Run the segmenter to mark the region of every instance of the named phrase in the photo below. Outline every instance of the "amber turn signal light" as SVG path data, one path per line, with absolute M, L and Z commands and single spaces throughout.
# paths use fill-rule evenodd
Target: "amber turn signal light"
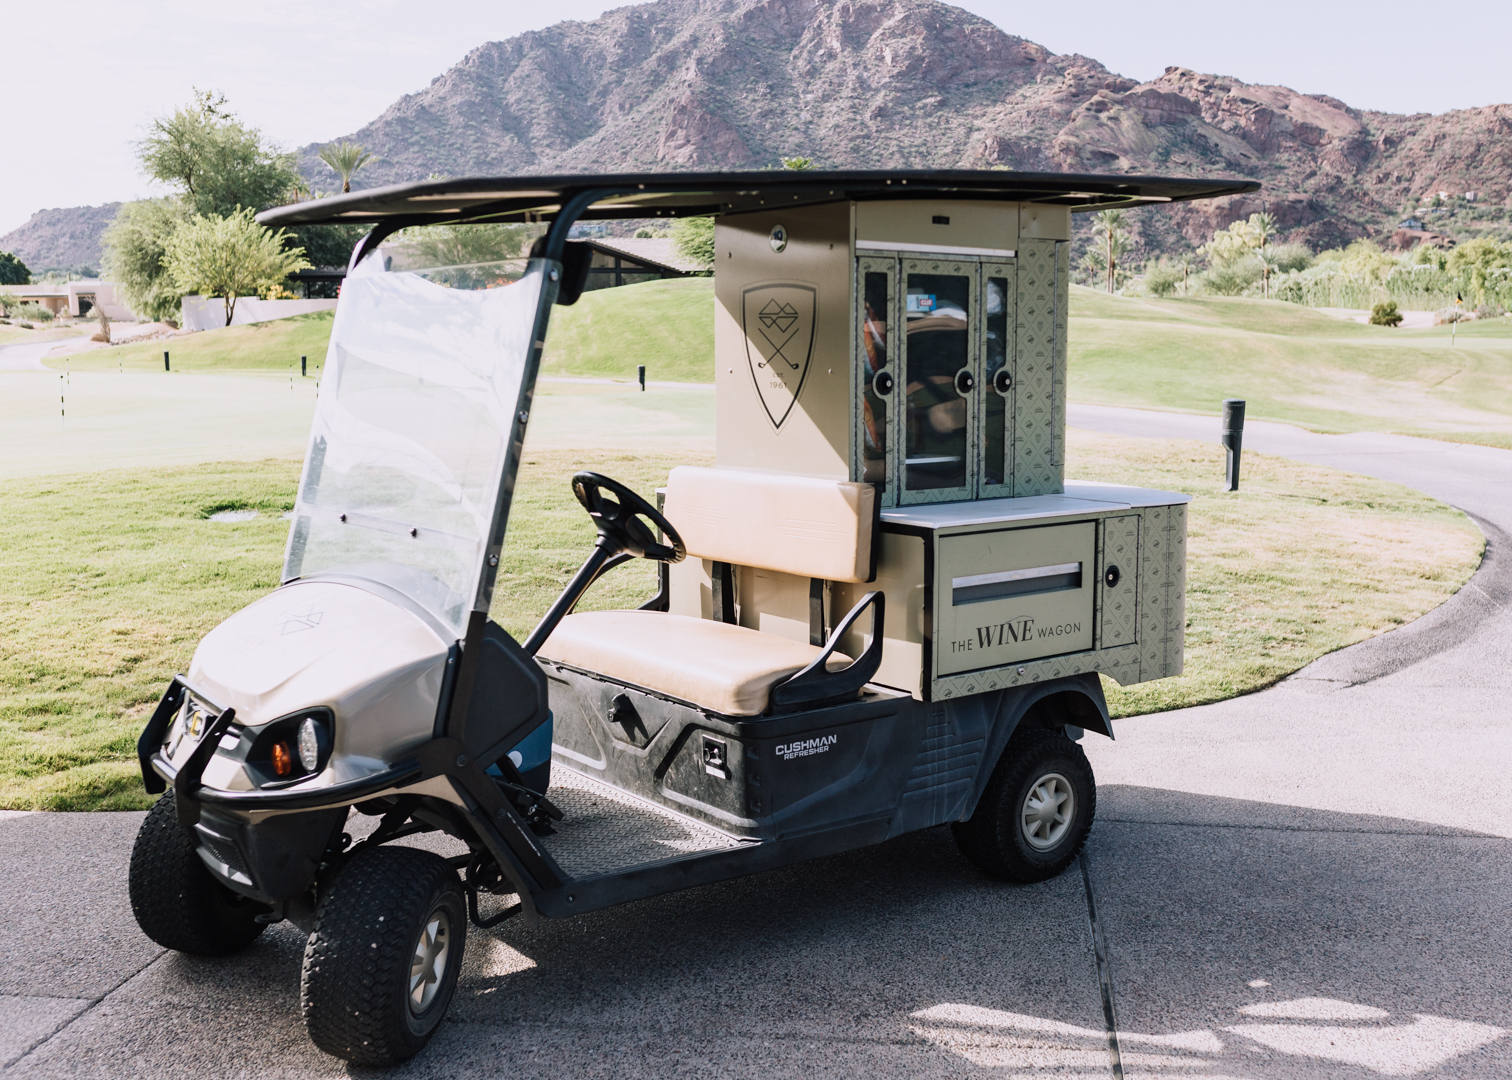
M 293 770 L 294 755 L 289 743 L 281 741 L 274 744 L 271 751 L 271 760 L 273 771 L 279 777 L 289 776 Z

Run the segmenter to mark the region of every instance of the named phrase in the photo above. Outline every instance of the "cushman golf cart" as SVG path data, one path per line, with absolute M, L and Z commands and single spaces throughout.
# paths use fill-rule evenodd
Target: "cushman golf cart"
M 162 946 L 204 956 L 233 953 L 285 918 L 307 933 L 301 1010 L 315 1044 L 354 1063 L 389 1064 L 415 1054 L 437 1029 L 455 987 L 468 924 L 558 918 L 880 842 L 948 822 L 965 857 L 991 877 L 1032 882 L 1060 873 L 1076 855 L 1094 819 L 1095 781 L 1078 743 L 1086 731 L 1113 736 L 1098 673 L 1128 684 L 1182 671 L 1185 515 L 1182 495 L 1064 479 L 1068 257 L 1072 211 L 1247 192 L 1254 183 L 982 172 L 897 173 L 766 172 L 509 178 L 410 184 L 267 211 L 265 225 L 372 222 L 353 254 L 334 324 L 279 588 L 208 633 L 147 724 L 138 745 L 147 790 L 166 793 L 144 821 L 131 858 L 130 897 L 140 927 Z M 715 215 L 716 467 L 674 469 L 661 493 L 637 493 L 601 474 L 578 473 L 572 487 L 599 534 L 581 569 L 524 643 L 489 620 L 537 371 L 553 305 L 577 300 L 593 256 L 567 236 L 575 220 Z M 422 225 L 541 223 L 545 231 L 519 259 L 440 257 Z M 572 612 L 595 578 L 636 557 L 659 562 L 659 590 L 636 610 Z M 446 834 L 456 857 L 393 841 L 425 832 Z

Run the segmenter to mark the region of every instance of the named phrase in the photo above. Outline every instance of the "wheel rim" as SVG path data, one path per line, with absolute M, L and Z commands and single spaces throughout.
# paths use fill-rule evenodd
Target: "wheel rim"
M 417 1016 L 425 1012 L 434 1000 L 441 987 L 449 955 L 450 941 L 450 921 L 446 912 L 439 910 L 433 912 L 422 927 L 415 941 L 410 971 L 408 1001 L 411 1012 Z
M 1031 785 L 1021 809 L 1020 822 L 1022 835 L 1030 847 L 1037 851 L 1046 851 L 1058 845 L 1070 829 L 1075 816 L 1076 804 L 1074 790 L 1069 780 L 1061 774 L 1051 773 L 1040 777 Z

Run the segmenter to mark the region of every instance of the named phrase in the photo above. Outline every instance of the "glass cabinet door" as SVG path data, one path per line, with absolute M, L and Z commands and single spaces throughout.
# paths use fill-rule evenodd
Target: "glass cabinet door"
M 981 466 L 978 475 L 978 498 L 1008 497 L 1012 495 L 1012 456 L 1014 413 L 1013 409 L 1015 298 L 1015 266 L 1010 262 L 995 263 L 985 262 L 981 265 L 982 295 L 982 375 L 979 395 Z
M 856 335 L 858 350 L 855 367 L 857 375 L 856 399 L 861 405 L 856 429 L 855 460 L 860 463 L 858 480 L 877 485 L 887 505 L 895 504 L 897 499 L 885 497 L 894 485 L 888 450 L 892 443 L 890 428 L 897 383 L 896 342 L 889 342 L 889 326 L 896 323 L 896 260 L 892 258 L 863 258 L 857 260 Z
M 973 260 L 933 259 L 904 259 L 901 266 L 904 328 L 898 404 L 902 466 L 898 479 L 899 501 L 903 504 L 971 499 L 975 480 L 974 430 L 977 426 L 974 406 L 978 392 L 977 336 L 972 327 L 978 311 L 978 264 Z

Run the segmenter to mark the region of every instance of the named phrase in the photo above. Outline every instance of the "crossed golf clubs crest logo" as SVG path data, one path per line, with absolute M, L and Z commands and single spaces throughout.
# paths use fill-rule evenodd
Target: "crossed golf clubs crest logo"
M 789 415 L 806 379 L 812 355 L 817 291 L 813 286 L 793 283 L 751 286 L 743 291 L 743 318 L 749 367 L 760 401 L 774 426 L 780 428 Z

